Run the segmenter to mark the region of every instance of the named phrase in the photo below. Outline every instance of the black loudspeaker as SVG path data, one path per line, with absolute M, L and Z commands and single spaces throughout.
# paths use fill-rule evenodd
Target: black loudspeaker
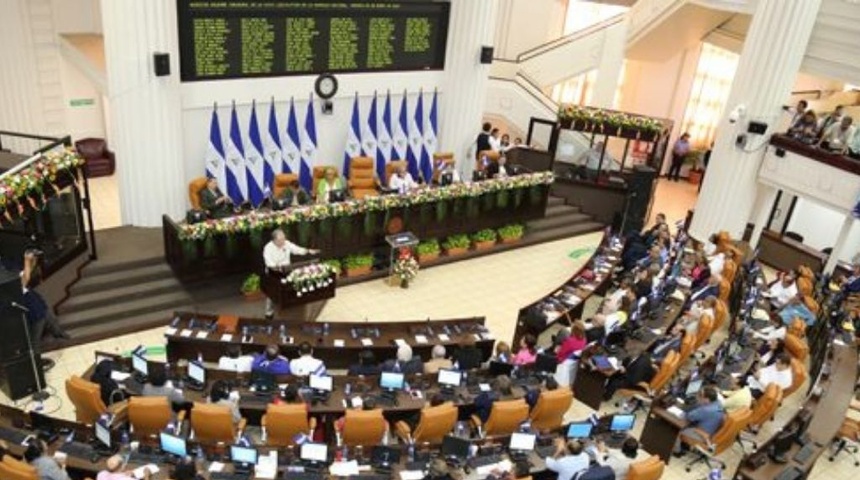
M 170 59 L 168 53 L 156 53 L 153 55 L 155 75 L 158 76 L 166 76 L 170 75 Z
M 2 335 L 0 335 L 0 363 L 24 355 L 29 349 L 24 325 L 22 317 L 23 312 L 11 306 L 12 302 L 20 303 L 22 298 L 21 283 L 18 273 L 4 270 L 0 270 L 0 322 L 2 322 Z
M 41 385 L 45 385 L 44 375 L 41 368 L 33 369 L 33 364 L 28 353 L 21 356 L 8 360 L 0 362 L 0 388 L 11 400 L 17 400 L 28 396 L 37 391 L 37 383 L 36 374 L 39 374 L 39 381 Z M 37 366 L 41 364 L 41 356 L 35 353 L 35 361 Z
M 624 221 L 624 234 L 632 232 L 641 232 L 644 228 L 648 218 L 653 200 L 653 194 L 656 187 L 657 173 L 653 168 L 643 165 L 638 165 L 634 167 L 633 172 L 628 181 L 628 199 L 626 221 Z
M 481 48 L 480 63 L 483 64 L 491 64 L 493 60 L 494 48 L 489 46 L 484 46 Z

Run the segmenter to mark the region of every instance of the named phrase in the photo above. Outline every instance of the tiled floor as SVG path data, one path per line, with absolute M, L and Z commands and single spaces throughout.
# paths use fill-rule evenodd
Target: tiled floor
M 97 230 L 121 226 L 120 202 L 119 197 L 119 183 L 118 174 L 107 177 L 101 177 L 89 179 L 90 194 L 92 198 L 93 222 Z

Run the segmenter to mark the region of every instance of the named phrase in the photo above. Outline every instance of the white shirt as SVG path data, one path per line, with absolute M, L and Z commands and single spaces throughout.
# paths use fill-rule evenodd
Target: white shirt
M 721 275 L 723 270 L 725 261 L 725 257 L 723 253 L 718 253 L 712 257 L 709 263 L 709 267 L 711 275 Z
M 226 356 L 222 356 L 219 360 L 217 369 L 238 372 L 250 372 L 252 368 L 253 358 L 252 356 L 241 356 L 237 358 L 233 358 Z
M 400 193 L 405 193 L 417 187 L 418 185 L 414 180 L 410 173 L 406 172 L 402 178 L 399 174 L 394 174 L 391 178 L 389 184 L 389 188 L 396 190 Z
M 558 473 L 558 480 L 571 480 L 573 476 L 589 467 L 590 462 L 590 458 L 587 453 L 583 452 L 577 455 L 568 455 L 557 459 L 552 457 L 548 457 L 544 460 L 548 469 Z
M 767 341 L 775 339 L 785 339 L 787 331 L 786 327 L 784 325 L 773 329 L 766 333 L 755 331 L 754 330 L 753 335 L 757 338 L 763 339 Z M 766 362 L 763 357 L 762 361 L 763 359 Z
M 788 287 L 784 286 L 781 281 L 776 281 L 768 291 L 768 296 L 771 297 L 771 302 L 776 306 L 780 308 L 788 303 L 792 298 L 796 297 L 798 292 L 796 282 L 792 282 Z
M 278 247 L 272 240 L 265 245 L 263 252 L 264 261 L 267 268 L 279 268 L 287 266 L 291 263 L 290 259 L 292 254 L 301 255 L 309 254 L 309 250 L 298 246 L 289 241 L 285 241 L 284 247 Z
M 319 374 L 325 373 L 325 367 L 322 361 L 309 355 L 303 355 L 298 358 L 294 359 L 290 362 L 290 374 L 297 376 L 307 376 L 312 373 Z
M 488 139 L 490 145 L 492 150 L 499 152 L 501 151 L 501 142 L 500 138 L 493 137 L 491 134 Z
M 846 146 L 852 139 L 854 135 L 855 129 L 853 125 L 850 126 L 846 129 L 842 129 L 840 121 L 829 126 L 823 135 L 822 140 L 823 142 L 827 142 L 830 149 L 840 149 Z
M 777 384 L 781 389 L 785 390 L 791 386 L 793 379 L 792 373 L 790 368 L 781 371 L 777 369 L 776 364 L 762 368 L 759 372 L 758 379 L 757 379 L 762 391 L 771 383 Z

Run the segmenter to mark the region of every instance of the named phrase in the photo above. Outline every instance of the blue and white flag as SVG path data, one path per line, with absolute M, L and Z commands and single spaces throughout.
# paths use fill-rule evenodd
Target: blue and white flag
M 409 160 L 409 168 L 413 178 L 417 180 L 420 174 L 423 178 L 424 166 L 424 150 L 423 145 L 424 141 L 421 129 L 423 128 L 423 92 L 419 92 L 414 116 L 409 123 L 409 151 L 407 154 L 407 160 Z M 424 178 L 425 182 L 429 182 L 431 178 Z M 413 163 L 415 170 L 413 172 Z
M 268 126 L 265 134 L 263 138 L 264 154 L 266 160 L 265 167 L 265 184 L 271 189 L 274 184 L 274 176 L 284 171 L 284 163 L 282 159 L 282 148 L 281 133 L 279 129 L 274 102 L 274 98 L 272 98 L 269 111 Z
M 385 182 L 386 165 L 392 158 L 391 118 L 391 114 L 390 91 L 386 96 L 385 103 L 383 109 L 382 116 L 378 119 L 376 136 L 377 142 L 376 165 L 377 177 L 381 182 Z
M 377 152 L 377 131 L 378 125 L 377 102 L 377 96 L 375 91 L 371 103 L 366 122 L 362 123 L 361 139 L 362 141 L 362 152 L 365 157 L 376 158 Z
M 256 111 L 256 105 L 254 100 L 250 115 L 248 136 L 249 144 L 245 150 L 246 172 L 248 199 L 254 207 L 258 207 L 263 201 L 268 194 L 269 189 L 265 181 L 265 160 L 263 154 L 264 151 Z
M 316 162 L 317 148 L 317 140 L 314 111 L 313 93 L 311 94 L 304 123 L 304 128 L 301 133 L 301 159 L 299 173 L 299 177 L 301 185 L 306 191 L 311 192 L 313 187 L 313 180 L 312 169 Z
M 408 109 L 406 93 L 405 90 L 398 115 L 398 120 L 393 126 L 392 145 L 393 143 L 393 157 L 389 160 L 406 160 L 408 148 L 408 120 Z
M 361 134 L 361 127 L 359 105 L 358 93 L 356 92 L 354 100 L 353 108 L 344 151 L 344 158 L 342 174 L 345 178 L 349 177 L 351 159 L 362 155 Z
M 217 105 L 214 105 L 210 125 L 210 136 L 205 158 L 205 166 L 207 178 L 208 177 L 217 179 L 219 188 L 222 192 L 226 192 L 225 156 L 224 147 L 222 139 L 220 124 L 217 112 Z
M 434 155 L 437 151 L 438 106 L 437 103 L 437 91 L 434 90 L 433 97 L 430 109 L 424 128 L 424 150 L 428 160 L 427 164 L 430 170 L 424 170 L 425 175 L 429 175 L 424 178 L 431 178 L 435 167 L 432 164 Z M 424 167 L 422 163 L 422 169 Z
M 301 142 L 298 124 L 295 109 L 294 101 L 291 97 L 289 108 L 286 133 L 284 140 L 283 150 L 284 172 L 291 173 L 300 171 L 301 155 Z
M 230 128 L 225 150 L 226 168 L 226 179 L 227 189 L 226 193 L 236 205 L 243 203 L 247 198 L 247 189 L 245 165 L 244 145 L 234 101 L 232 109 Z

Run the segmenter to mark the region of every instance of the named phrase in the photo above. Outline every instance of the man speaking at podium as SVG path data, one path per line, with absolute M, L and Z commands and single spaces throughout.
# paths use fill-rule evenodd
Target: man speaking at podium
M 291 254 L 297 255 L 318 254 L 319 250 L 303 248 L 291 242 L 287 241 L 285 233 L 280 229 L 275 229 L 272 233 L 272 240 L 265 245 L 263 252 L 263 256 L 267 275 L 271 270 L 281 271 L 288 267 L 291 263 Z M 274 304 L 271 298 L 267 297 L 265 315 L 268 320 L 274 318 Z

